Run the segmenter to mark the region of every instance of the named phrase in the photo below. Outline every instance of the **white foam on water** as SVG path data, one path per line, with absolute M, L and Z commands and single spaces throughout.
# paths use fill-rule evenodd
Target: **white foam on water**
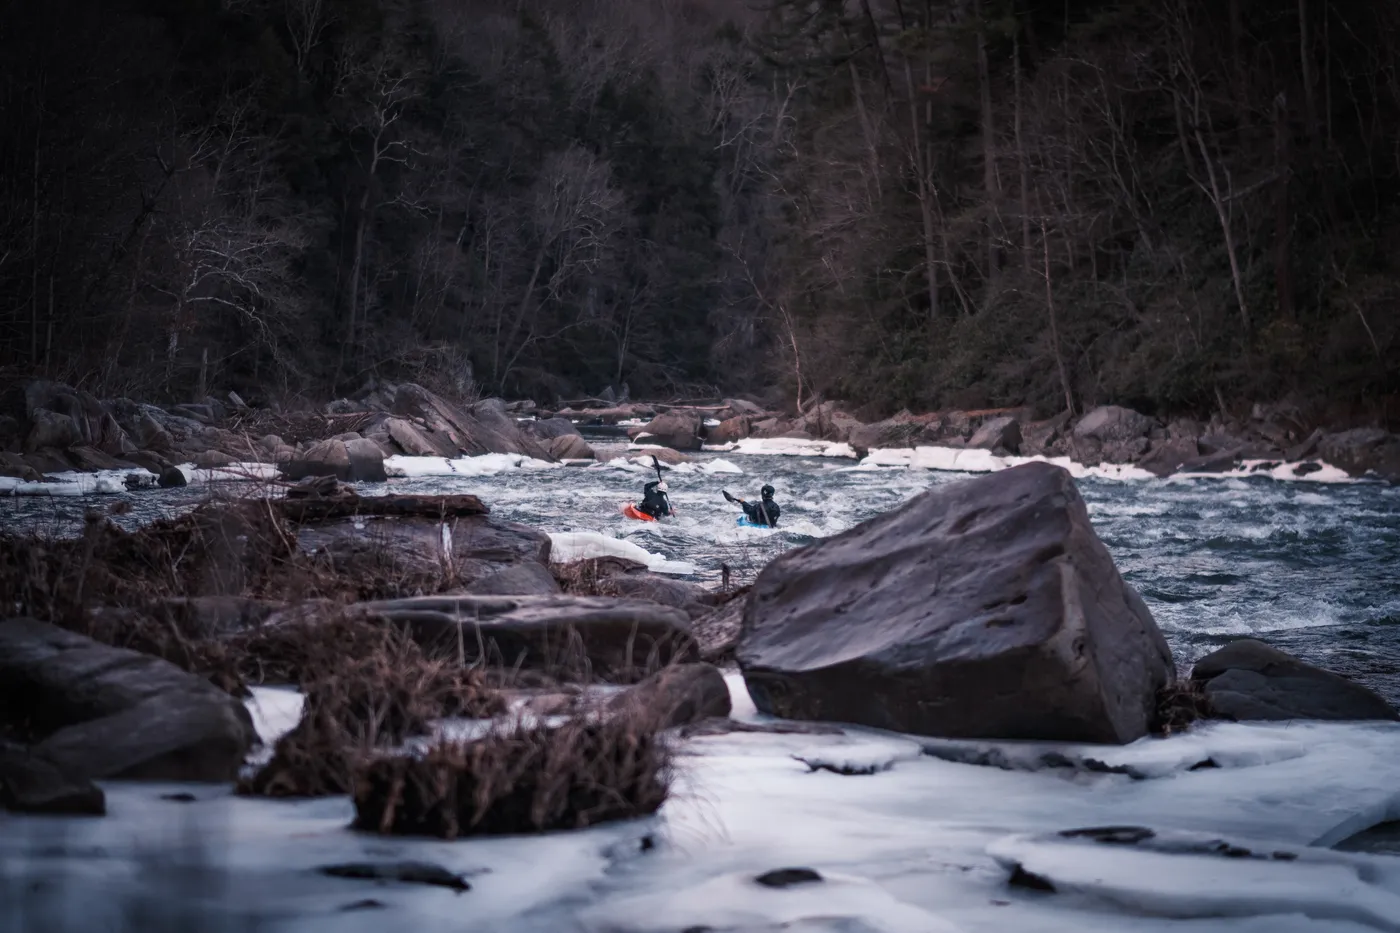
M 551 470 L 563 468 L 565 464 L 540 460 L 517 454 L 501 453 L 491 453 L 476 456 L 453 458 L 396 455 L 386 458 L 384 462 L 387 475 L 392 477 L 411 478 L 438 476 L 485 477 L 518 470 Z

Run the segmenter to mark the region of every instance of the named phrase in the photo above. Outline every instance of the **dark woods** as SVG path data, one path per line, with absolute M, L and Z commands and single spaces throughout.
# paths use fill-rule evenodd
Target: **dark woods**
M 47 374 L 108 395 L 187 399 L 226 386 L 255 401 L 351 392 L 372 376 L 549 399 L 626 383 L 639 395 L 780 386 L 800 399 L 841 397 L 884 407 L 1032 403 L 1049 412 L 1111 399 L 1162 413 L 1286 396 L 1378 411 L 1400 392 L 1400 201 L 1400 5 L 1319 0 L 1124 0 L 772 0 L 754 5 L 716 0 L 59 0 L 15 5 L 0 35 L 0 360 L 9 375 Z

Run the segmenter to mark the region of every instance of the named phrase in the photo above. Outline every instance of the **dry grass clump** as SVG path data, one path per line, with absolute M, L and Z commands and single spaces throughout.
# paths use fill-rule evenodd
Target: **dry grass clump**
M 428 734 L 431 720 L 452 717 L 482 718 L 503 713 L 505 704 L 482 670 L 465 668 L 454 659 L 430 657 L 401 629 L 370 620 L 336 617 L 324 623 L 294 623 L 251 634 L 262 639 L 254 651 L 266 652 L 267 661 L 286 665 L 284 669 L 301 688 L 306 699 L 300 724 L 277 743 L 272 760 L 238 787 L 241 793 L 269 796 L 317 796 L 350 792 L 354 764 L 373 748 L 399 745 L 410 737 Z
M 607 556 L 594 558 L 587 558 L 551 566 L 550 570 L 565 594 L 580 596 L 619 596 L 616 585 L 612 581 L 613 577 L 646 570 L 645 565 L 622 558 Z
M 1155 712 L 1151 731 L 1157 735 L 1168 736 L 1184 732 L 1197 721 L 1213 718 L 1215 714 L 1202 682 L 1187 678 L 1178 678 L 1157 692 Z
M 451 840 L 462 836 L 531 833 L 578 829 L 601 823 L 653 814 L 668 796 L 671 774 L 671 752 L 655 725 L 637 716 L 618 716 L 602 719 L 574 719 L 556 728 L 516 726 L 471 742 L 440 743 L 421 756 L 379 755 L 361 762 L 354 782 L 355 828 L 387 834 L 432 836 Z

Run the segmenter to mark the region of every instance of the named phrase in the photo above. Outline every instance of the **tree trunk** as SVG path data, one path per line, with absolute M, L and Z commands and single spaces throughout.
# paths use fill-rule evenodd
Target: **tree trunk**
M 982 13 L 982 1 L 978 1 L 976 11 L 977 64 L 979 81 L 984 163 L 984 191 L 987 209 L 986 228 L 986 244 L 988 265 L 987 278 L 989 284 L 996 279 L 999 262 L 999 253 L 995 228 L 999 197 L 999 186 L 996 168 L 994 128 L 990 75 L 985 26 Z
M 1283 319 L 1291 321 L 1294 316 L 1293 294 L 1290 269 L 1291 213 L 1289 190 L 1291 169 L 1288 139 L 1286 98 L 1281 92 L 1275 100 L 1275 170 L 1278 174 L 1276 190 L 1275 273 L 1278 312 Z
M 1022 224 L 1022 242 L 1023 270 L 1028 274 L 1031 269 L 1031 220 L 1029 206 L 1029 169 L 1022 129 L 1023 112 L 1021 47 L 1018 28 L 1013 33 L 1014 103 L 1014 130 L 1018 164 L 1020 188 L 1020 204 Z
M 939 316 L 938 282 L 935 241 L 936 235 L 933 213 L 930 171 L 924 153 L 915 86 L 912 77 L 912 69 L 907 57 L 904 64 L 911 128 L 911 155 L 916 177 L 916 189 L 921 211 L 927 292 L 929 301 L 929 323 L 935 325 Z
M 1055 360 L 1067 410 L 1072 418 L 1076 413 L 1066 367 L 1060 342 L 1050 269 L 1049 242 L 1043 215 L 1040 224 L 1042 240 L 1043 270 L 1046 293 L 1048 321 Z

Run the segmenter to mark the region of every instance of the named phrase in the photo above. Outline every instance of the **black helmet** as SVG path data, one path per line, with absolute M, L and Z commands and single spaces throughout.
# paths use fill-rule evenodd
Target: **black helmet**
M 766 499 L 772 498 L 775 492 L 774 488 L 770 485 L 766 485 L 762 487 L 761 492 L 762 497 Z

